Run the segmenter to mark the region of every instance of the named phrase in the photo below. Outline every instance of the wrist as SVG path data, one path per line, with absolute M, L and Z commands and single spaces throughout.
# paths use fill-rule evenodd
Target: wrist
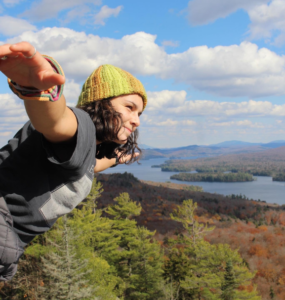
M 26 100 L 49 101 L 54 102 L 60 99 L 62 95 L 64 86 L 64 84 L 60 85 L 56 85 L 45 90 L 40 90 L 36 88 L 23 86 L 20 85 L 8 78 L 8 82 L 9 86 L 13 93 L 17 95 L 20 99 L 25 100 Z M 42 55 L 48 62 L 51 66 L 52 67 L 54 72 L 63 76 L 64 76 L 64 73 L 61 67 L 56 60 L 53 59 L 53 58 L 46 55 Z
M 116 156 L 114 164 L 110 167 L 113 168 L 111 167 L 116 167 L 120 162 L 119 163 L 119 158 L 120 157 Z

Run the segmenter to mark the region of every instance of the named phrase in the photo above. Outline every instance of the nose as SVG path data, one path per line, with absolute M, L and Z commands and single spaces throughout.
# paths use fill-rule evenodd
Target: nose
M 137 127 L 140 125 L 140 121 L 138 113 L 134 113 L 132 117 L 132 121 L 131 119 L 133 125 Z

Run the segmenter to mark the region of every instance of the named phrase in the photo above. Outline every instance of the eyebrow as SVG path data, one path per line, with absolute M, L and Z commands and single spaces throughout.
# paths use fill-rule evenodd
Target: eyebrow
M 138 108 L 137 104 L 130 100 L 127 100 L 127 102 L 132 103 L 135 107 L 137 110 Z M 143 111 L 139 112 L 139 115 L 143 114 L 142 113 L 142 112 Z

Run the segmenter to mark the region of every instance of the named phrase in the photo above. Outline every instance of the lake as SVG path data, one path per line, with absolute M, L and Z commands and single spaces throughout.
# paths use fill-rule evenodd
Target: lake
M 113 173 L 122 173 L 126 172 L 131 173 L 140 180 L 146 180 L 158 182 L 163 182 L 170 181 L 174 183 L 180 183 L 201 186 L 205 192 L 215 193 L 224 195 L 241 194 L 251 199 L 265 201 L 269 203 L 276 203 L 280 205 L 285 204 L 285 182 L 280 182 L 272 181 L 272 177 L 254 176 L 257 180 L 250 182 L 220 183 L 218 182 L 184 182 L 170 179 L 170 176 L 179 172 L 162 172 L 160 168 L 151 168 L 152 165 L 158 165 L 163 163 L 167 160 L 164 158 L 160 158 L 158 159 L 142 160 L 139 165 L 136 163 L 129 165 L 118 165 L 117 167 L 108 169 L 102 172 L 106 174 Z

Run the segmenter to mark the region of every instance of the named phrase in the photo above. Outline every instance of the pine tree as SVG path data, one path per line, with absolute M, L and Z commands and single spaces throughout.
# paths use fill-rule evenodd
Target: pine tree
M 106 212 L 113 217 L 113 222 L 112 231 L 115 237 L 119 237 L 118 243 L 119 249 L 118 254 L 113 261 L 113 263 L 117 269 L 117 274 L 122 278 L 126 285 L 126 289 L 124 295 L 124 299 L 137 300 L 141 299 L 144 300 L 158 299 L 160 295 L 160 288 L 162 277 L 162 255 L 160 247 L 153 239 L 154 232 L 151 232 L 145 228 L 141 227 L 137 227 L 136 221 L 131 219 L 132 217 L 140 214 L 141 209 L 141 205 L 132 201 L 127 193 L 123 193 L 113 200 L 115 200 L 116 204 L 109 206 Z
M 193 203 L 193 200 L 189 199 L 190 200 L 184 200 L 182 205 L 180 206 L 175 210 L 174 210 L 173 214 L 170 214 L 171 218 L 174 220 L 182 223 L 184 228 L 188 234 L 191 238 L 194 246 L 195 247 L 197 241 L 201 240 L 205 235 L 206 234 L 214 229 L 214 227 L 207 227 L 209 226 L 198 222 L 195 218 L 195 211 L 197 208 L 197 203 Z
M 206 232 L 214 229 L 198 223 L 195 217 L 196 203 L 193 204 L 192 200 L 186 200 L 181 207 L 178 208 L 171 217 L 175 220 L 181 222 L 187 234 L 180 234 L 177 240 L 169 240 L 169 244 L 168 255 L 169 261 L 166 261 L 164 268 L 166 278 L 169 282 L 170 279 L 176 280 L 176 287 L 179 288 L 179 299 L 203 299 L 207 300 L 226 299 L 248 299 L 255 300 L 260 299 L 255 290 L 248 292 L 246 288 L 251 282 L 254 274 L 250 272 L 244 264 L 237 250 L 232 251 L 229 245 L 224 244 L 212 245 L 203 239 Z M 244 286 L 245 290 L 238 290 L 239 286 Z M 176 251 L 180 255 L 173 255 Z
M 226 300 L 230 300 L 234 299 L 234 290 L 239 286 L 237 286 L 233 271 L 233 266 L 231 261 L 227 261 L 225 271 L 224 278 L 224 282 L 222 285 L 222 292 L 221 299 Z
M 270 289 L 270 293 L 269 296 L 270 294 L 270 299 L 274 299 L 275 298 L 275 294 L 273 289 L 271 285 Z
M 136 216 L 140 215 L 141 209 L 141 205 L 136 203 L 131 200 L 128 193 L 122 193 L 113 200 L 118 204 L 116 204 L 108 207 L 107 212 L 110 215 L 114 217 L 114 219 L 131 219 L 132 216 Z
M 135 300 L 144 299 L 157 299 L 160 295 L 160 286 L 162 279 L 162 255 L 160 247 L 152 238 L 155 232 L 151 232 L 143 227 L 137 227 L 137 233 L 135 237 L 135 241 L 130 244 L 130 248 L 135 248 L 134 254 L 132 258 L 132 273 L 130 277 L 130 287 L 126 291 L 126 299 L 131 299 Z
M 71 300 L 76 299 L 95 299 L 94 294 L 95 287 L 89 285 L 88 281 L 84 277 L 88 271 L 83 272 L 83 269 L 88 265 L 88 261 L 76 258 L 75 249 L 71 242 L 72 239 L 76 238 L 73 233 L 67 225 L 67 217 L 63 216 L 63 221 L 62 242 L 54 245 L 58 251 L 49 253 L 46 258 L 42 258 L 45 276 L 45 284 L 43 288 L 42 299 L 54 300 L 55 299 L 67 299 Z

